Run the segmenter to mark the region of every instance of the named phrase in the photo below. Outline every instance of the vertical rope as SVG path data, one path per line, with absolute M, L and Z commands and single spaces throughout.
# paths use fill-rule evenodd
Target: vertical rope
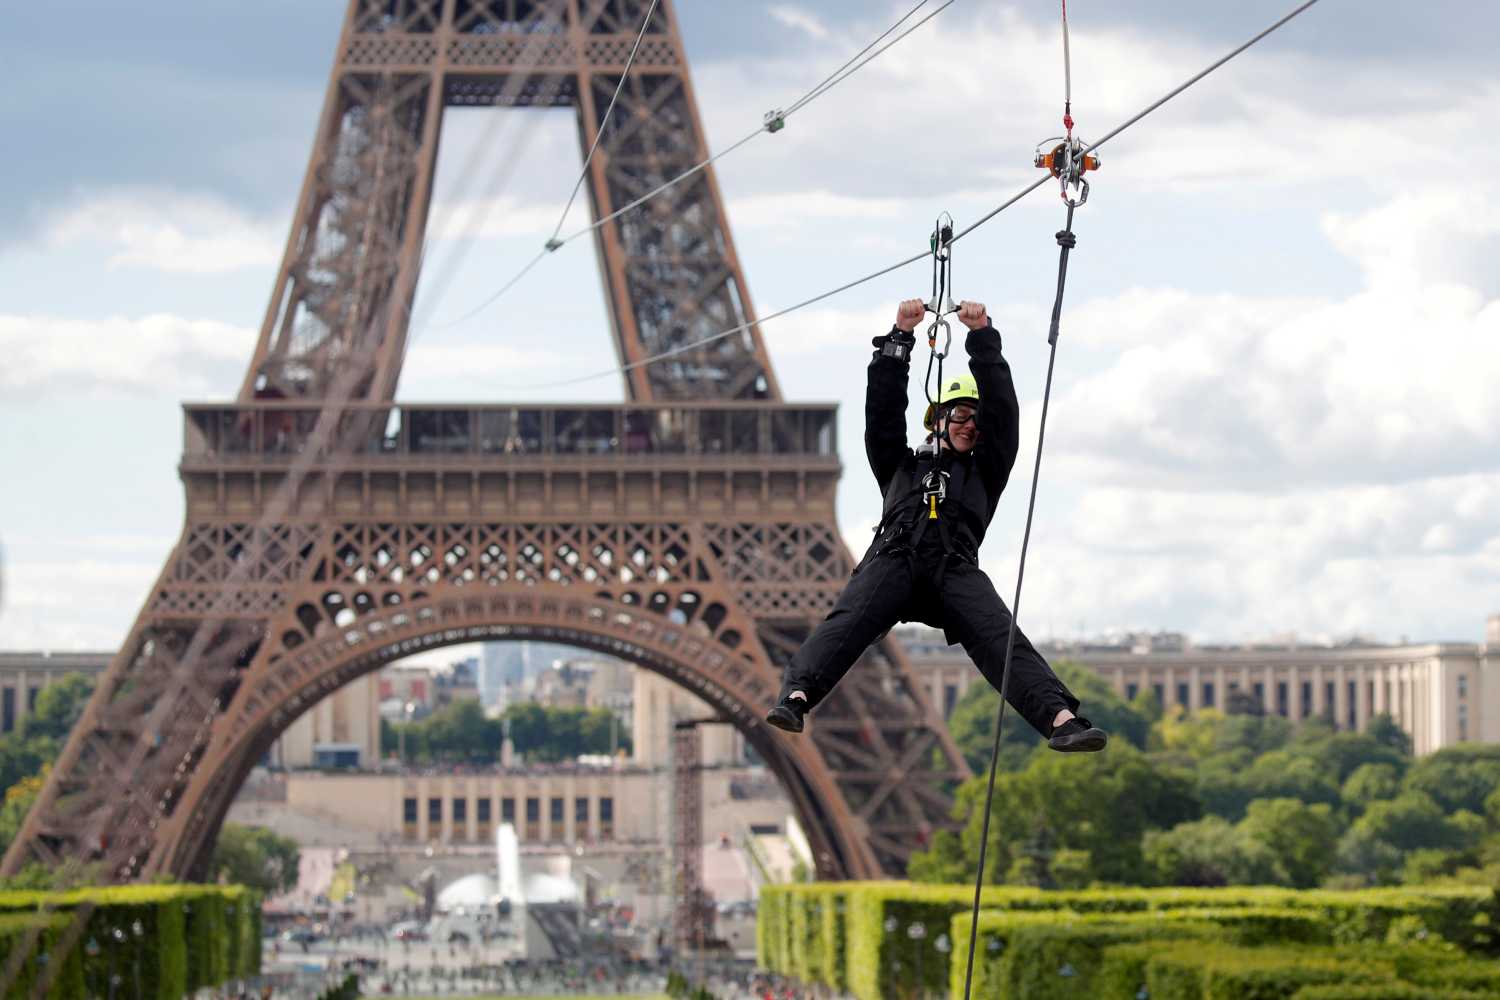
M 970 999 L 977 932 L 995 782 L 1015 639 L 1019 626 L 1019 614 L 1026 562 L 1034 514 L 1056 356 L 1060 317 L 1069 251 L 1077 244 L 1071 229 L 1075 205 L 1069 204 L 1065 229 L 1056 235 L 1061 248 L 1057 291 L 1049 331 L 1050 348 L 1037 446 L 1015 591 L 1002 671 L 1000 694 L 983 816 L 979 858 L 974 892 L 963 998 Z
M 1067 132 L 1067 136 L 1070 140 L 1074 123 L 1071 114 L 1071 75 L 1070 46 L 1067 13 L 1066 0 L 1062 0 L 1062 30 L 1065 78 L 1065 107 L 1063 122 Z

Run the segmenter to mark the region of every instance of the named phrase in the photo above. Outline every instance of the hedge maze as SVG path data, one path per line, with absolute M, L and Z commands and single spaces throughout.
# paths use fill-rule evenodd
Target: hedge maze
M 1500 898 L 1489 888 L 1408 888 L 1343 891 L 1260 888 L 1049 891 L 995 885 L 985 889 L 981 902 L 971 997 L 987 1000 L 1041 1000 L 1073 995 L 1112 1000 L 1500 1000 Z M 793 884 L 763 889 L 757 930 L 760 965 L 769 970 L 863 1000 L 963 997 L 974 888 L 895 882 Z

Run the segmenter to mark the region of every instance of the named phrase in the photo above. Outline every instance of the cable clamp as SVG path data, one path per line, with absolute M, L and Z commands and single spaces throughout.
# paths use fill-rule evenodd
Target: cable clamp
M 546 251 L 553 252 L 565 244 L 561 239 L 554 237 L 549 239 L 548 239 L 544 245 Z
M 773 134 L 782 130 L 785 126 L 785 112 L 781 109 L 773 109 L 765 113 L 763 120 L 763 126 L 766 131 Z

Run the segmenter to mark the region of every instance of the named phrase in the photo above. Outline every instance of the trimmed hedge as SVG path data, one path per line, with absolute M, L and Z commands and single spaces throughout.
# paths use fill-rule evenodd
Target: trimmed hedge
M 134 885 L 78 889 L 68 892 L 0 892 L 0 910 L 7 919 L 41 915 L 70 929 L 74 911 L 86 903 L 93 907 L 65 961 L 79 963 L 80 977 L 76 991 L 54 984 L 50 995 L 61 997 L 119 994 L 176 1000 L 188 992 L 259 974 L 259 900 L 256 894 L 237 886 Z M 32 947 L 33 957 L 49 953 Z
M 1331 949 L 1303 948 L 1242 948 L 1196 942 L 1167 948 L 1151 957 L 1146 964 L 1146 989 L 1153 1000 L 1288 1000 L 1304 987 L 1316 985 L 1381 985 L 1397 980 L 1394 962 L 1363 954 L 1347 954 Z
M 1187 938 L 1252 945 L 1290 941 L 1312 944 L 1330 943 L 1326 929 L 1312 916 L 1292 909 L 1189 910 L 1107 914 L 981 912 L 978 937 L 983 955 L 976 957 L 973 996 L 1044 997 L 1061 990 L 1089 992 L 1103 969 L 1103 954 L 1109 946 L 1129 942 L 1174 942 Z M 954 917 L 951 934 L 957 943 L 951 973 L 951 990 L 961 996 L 971 924 L 970 913 Z
M 1047 962 L 1056 949 L 1080 947 L 1099 959 L 1098 974 L 1105 975 L 1103 948 L 1137 939 L 1142 930 L 1099 932 L 1106 925 L 1132 924 L 1150 915 L 1179 926 L 1195 919 L 1209 938 L 1235 944 L 1302 942 L 1344 945 L 1373 941 L 1443 940 L 1480 955 L 1495 954 L 1500 908 L 1493 890 L 1459 887 L 1332 891 L 1272 888 L 1095 890 L 1051 892 L 1022 887 L 993 886 L 983 889 L 981 916 L 1034 914 L 1036 919 L 1007 926 L 1044 928 L 1021 935 Z M 761 895 L 757 936 L 761 966 L 776 972 L 847 991 L 866 1000 L 917 989 L 940 993 L 946 980 L 956 977 L 961 991 L 973 887 L 894 882 L 796 884 L 765 887 Z M 1490 989 L 1482 972 L 1473 972 L 1475 979 L 1451 982 L 1456 989 Z M 955 972 L 947 969 L 937 937 L 946 932 Z M 983 974 L 998 985 L 999 965 Z M 919 923 L 925 933 L 913 939 L 909 932 Z
M 58 953 L 59 940 L 66 932 L 70 922 L 67 916 L 59 914 L 46 915 L 9 913 L 0 915 L 0 978 L 4 975 L 16 949 L 23 949 L 28 958 L 19 965 L 14 980 L 4 994 L 5 1000 L 29 997 L 41 976 Z M 74 949 L 61 958 L 63 965 L 54 975 L 49 995 L 64 996 L 84 996 L 84 972 L 81 954 Z
M 1493 1000 L 1496 994 L 1463 991 L 1459 992 L 1445 989 L 1414 986 L 1408 984 L 1393 983 L 1374 985 L 1324 985 L 1304 987 L 1292 995 L 1292 1000 Z

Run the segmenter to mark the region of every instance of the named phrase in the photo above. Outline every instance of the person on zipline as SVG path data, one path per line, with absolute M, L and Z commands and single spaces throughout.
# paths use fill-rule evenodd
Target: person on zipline
M 962 302 L 957 317 L 969 331 L 965 343 L 971 375 L 944 376 L 936 405 L 929 405 L 923 420 L 930 436 L 915 453 L 906 443 L 907 384 L 915 329 L 926 313 L 922 299 L 902 301 L 892 331 L 871 341 L 876 350 L 868 367 L 865 441 L 868 460 L 885 499 L 874 539 L 833 608 L 788 663 L 778 704 L 768 712 L 767 723 L 791 733 L 803 731 L 804 717 L 828 695 L 864 650 L 900 621 L 917 621 L 943 629 L 949 642 L 960 642 L 991 686 L 999 692 L 1012 615 L 977 562 L 977 553 L 1018 454 L 1019 406 L 1000 340 L 982 303 Z M 1081 705 L 1020 630 L 1016 630 L 1007 700 L 1057 751 L 1099 751 L 1107 744 L 1107 734 L 1075 714 Z

